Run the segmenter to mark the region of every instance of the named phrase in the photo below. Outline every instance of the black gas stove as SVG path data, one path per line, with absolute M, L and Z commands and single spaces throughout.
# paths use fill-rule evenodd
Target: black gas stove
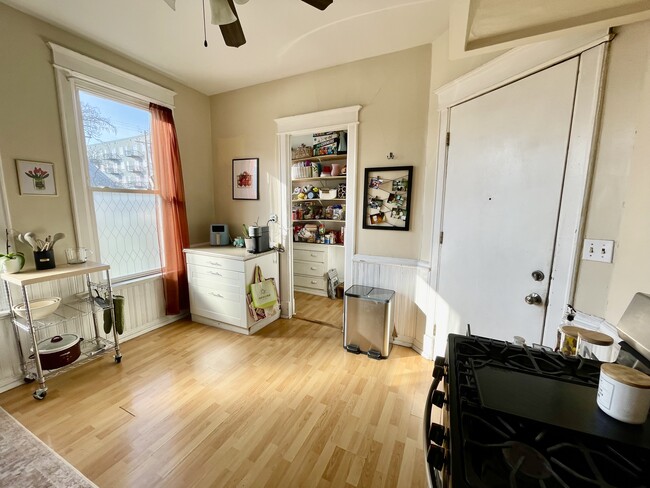
M 501 341 L 474 336 L 449 335 L 446 358 L 436 358 L 432 383 L 425 412 L 425 441 L 427 452 L 427 466 L 431 486 L 462 488 L 517 488 L 650 487 L 650 421 L 641 427 L 625 424 L 602 413 L 595 402 L 601 362 L 564 356 L 549 350 L 520 346 Z M 431 422 L 431 405 L 442 408 L 442 424 Z

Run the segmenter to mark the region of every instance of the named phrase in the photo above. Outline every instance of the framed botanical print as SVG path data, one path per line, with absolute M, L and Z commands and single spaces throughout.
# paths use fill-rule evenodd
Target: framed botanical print
M 252 158 L 250 159 L 232 159 L 232 198 L 238 200 L 259 200 L 259 158 Z
M 18 177 L 19 187 L 21 195 L 36 195 L 53 196 L 57 195 L 54 173 L 54 165 L 50 163 L 22 160 L 16 160 L 16 164 Z
M 413 166 L 402 166 L 400 167 L 366 168 L 364 182 L 363 228 L 372 229 L 409 231 L 410 213 L 411 191 L 413 176 Z

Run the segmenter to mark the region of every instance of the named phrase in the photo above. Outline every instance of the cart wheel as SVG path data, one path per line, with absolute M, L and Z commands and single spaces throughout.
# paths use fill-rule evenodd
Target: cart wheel
M 115 356 L 114 358 L 115 362 L 119 364 L 120 363 L 121 363 L 122 358 L 121 354 L 120 356 Z
M 42 400 L 45 398 L 47 391 L 45 390 L 39 389 L 35 391 L 34 390 L 33 397 L 38 400 Z

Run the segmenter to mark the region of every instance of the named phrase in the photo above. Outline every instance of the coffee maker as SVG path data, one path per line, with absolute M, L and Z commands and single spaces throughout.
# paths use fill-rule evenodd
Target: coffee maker
M 256 254 L 265 252 L 270 250 L 269 237 L 269 226 L 249 226 L 248 229 L 249 238 L 253 239 L 253 246 L 252 250 L 248 251 Z

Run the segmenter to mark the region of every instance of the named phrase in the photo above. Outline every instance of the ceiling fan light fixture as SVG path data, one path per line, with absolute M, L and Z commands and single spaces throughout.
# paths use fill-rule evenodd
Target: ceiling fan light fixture
M 237 17 L 230 5 L 228 0 L 210 0 L 211 10 L 211 23 L 214 25 L 225 25 L 230 24 L 237 21 Z
M 236 4 L 241 5 L 245 4 L 250 0 L 234 0 Z

